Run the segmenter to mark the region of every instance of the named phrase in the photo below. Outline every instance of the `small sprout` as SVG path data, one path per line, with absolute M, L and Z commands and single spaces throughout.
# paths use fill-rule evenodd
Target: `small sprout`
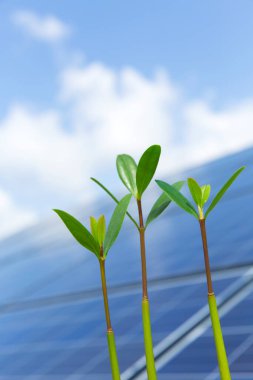
M 117 157 L 116 163 L 117 169 L 119 176 L 123 183 L 128 189 L 133 196 L 138 200 L 140 200 L 142 195 L 148 186 L 152 179 L 156 170 L 159 160 L 161 152 L 161 147 L 158 145 L 153 145 L 144 152 L 137 165 L 132 157 L 126 154 L 122 154 Z
M 117 169 L 120 179 L 137 201 L 139 219 L 138 224 L 131 214 L 127 213 L 128 216 L 138 229 L 140 240 L 140 247 L 142 270 L 142 293 L 143 297 L 142 302 L 142 310 L 145 348 L 147 368 L 148 379 L 153 380 L 157 379 L 154 357 L 153 351 L 152 336 L 150 317 L 147 282 L 146 263 L 145 234 L 145 230 L 150 223 L 154 220 L 168 207 L 171 202 L 171 200 L 165 192 L 161 194 L 154 204 L 144 224 L 142 209 L 142 196 L 150 183 L 155 173 L 159 160 L 161 152 L 161 147 L 158 145 L 153 145 L 144 152 L 139 161 L 138 166 L 132 157 L 123 153 L 117 157 L 116 164 Z M 116 202 L 118 202 L 117 198 L 103 185 L 98 180 L 91 178 Z M 180 190 L 184 182 L 178 182 L 173 185 L 176 189 Z M 106 238 L 105 240 L 105 252 L 106 250 Z M 110 225 L 109 224 L 108 230 L 109 232 Z
M 231 376 L 224 342 L 219 317 L 216 301 L 213 289 L 209 259 L 207 239 L 206 232 L 205 219 L 218 203 L 229 188 L 238 176 L 244 169 L 246 167 L 242 167 L 234 173 L 218 192 L 209 206 L 205 214 L 203 209 L 205 204 L 209 198 L 211 189 L 210 185 L 205 185 L 201 186 L 192 178 L 188 178 L 187 182 L 190 192 L 199 212 L 197 212 L 194 206 L 182 195 L 178 189 L 162 181 L 156 181 L 160 188 L 167 193 L 168 196 L 180 207 L 198 219 L 200 227 L 203 247 L 206 275 L 208 295 L 208 299 L 210 314 L 212 325 L 217 354 L 218 362 L 220 373 L 220 378 L 223 380 L 231 380 Z
M 54 210 L 58 215 L 76 240 L 83 246 L 95 254 L 99 260 L 102 290 L 104 301 L 105 316 L 107 329 L 107 337 L 113 380 L 120 380 L 120 372 L 118 362 L 115 340 L 111 322 L 106 281 L 105 260 L 109 250 L 115 241 L 119 233 L 132 195 L 128 194 L 119 201 L 118 200 L 107 230 L 106 232 L 106 223 L 104 215 L 102 215 L 96 220 L 92 215 L 90 218 L 90 225 L 91 233 L 76 219 L 72 216 L 64 211 L 58 210 Z
M 192 178 L 188 178 L 187 182 L 190 192 L 195 203 L 197 206 L 198 212 L 188 199 L 183 196 L 177 189 L 165 182 L 156 179 L 158 185 L 176 204 L 187 212 L 191 214 L 198 219 L 206 219 L 209 214 L 215 207 L 238 176 L 246 167 L 242 167 L 236 171 L 223 186 L 216 195 L 209 206 L 205 214 L 203 208 L 205 204 L 208 200 L 210 195 L 211 189 L 211 185 L 205 185 L 201 186 Z
M 54 209 L 75 239 L 83 246 L 95 254 L 99 260 L 104 259 L 107 255 L 109 250 L 112 246 L 116 239 L 120 231 L 131 197 L 130 193 L 124 197 L 119 202 L 115 208 L 114 212 L 111 218 L 107 231 L 106 230 L 106 224 L 104 215 L 101 215 L 97 221 L 94 217 L 90 217 L 90 223 L 91 233 L 76 219 L 65 211 L 59 210 Z M 101 258 L 101 246 L 102 248 L 103 256 Z

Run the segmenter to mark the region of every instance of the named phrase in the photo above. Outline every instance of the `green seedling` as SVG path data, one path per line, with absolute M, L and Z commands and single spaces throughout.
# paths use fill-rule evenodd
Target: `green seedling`
M 158 180 L 156 181 L 160 188 L 180 207 L 187 212 L 195 217 L 199 222 L 202 240 L 204 256 L 206 276 L 207 281 L 208 299 L 209 308 L 215 343 L 219 368 L 221 380 L 230 380 L 231 378 L 229 366 L 225 347 L 216 303 L 216 299 L 214 294 L 209 259 L 207 239 L 205 221 L 208 216 L 222 198 L 228 189 L 245 167 L 242 167 L 234 173 L 218 192 L 211 202 L 206 211 L 204 211 L 204 207 L 209 198 L 211 190 L 211 185 L 205 185 L 201 186 L 192 178 L 188 178 L 188 186 L 193 199 L 197 207 L 197 210 L 191 202 L 180 193 L 177 189 L 165 182 Z
M 139 234 L 140 242 L 141 266 L 142 270 L 142 311 L 144 338 L 147 372 L 149 380 L 156 380 L 157 378 L 153 351 L 152 334 L 150 318 L 150 313 L 147 280 L 146 259 L 145 236 L 145 232 L 149 224 L 153 221 L 168 207 L 172 200 L 167 196 L 166 192 L 162 193 L 154 204 L 147 218 L 145 224 L 144 222 L 142 208 L 142 197 L 153 177 L 159 161 L 161 150 L 160 146 L 156 145 L 153 145 L 144 152 L 137 165 L 134 159 L 130 156 L 126 154 L 119 155 L 117 158 L 116 164 L 119 177 L 130 193 L 135 198 L 137 205 L 139 218 L 138 223 L 128 211 L 127 214 L 130 219 L 138 230 Z M 103 185 L 98 180 L 92 178 L 116 203 L 119 200 Z M 175 189 L 180 190 L 184 182 L 178 182 L 173 185 Z
M 107 229 L 106 228 L 106 223 L 104 215 L 101 215 L 97 221 L 94 217 L 90 217 L 90 228 L 91 232 L 76 219 L 65 211 L 58 210 L 54 210 L 58 215 L 76 240 L 84 247 L 93 253 L 97 258 L 99 262 L 104 303 L 105 315 L 107 330 L 107 339 L 113 380 L 120 380 L 120 372 L 119 368 L 114 334 L 111 323 L 107 291 L 105 267 L 105 261 L 109 251 L 116 239 L 120 231 L 128 207 L 131 197 L 130 193 L 119 201 L 113 213 Z

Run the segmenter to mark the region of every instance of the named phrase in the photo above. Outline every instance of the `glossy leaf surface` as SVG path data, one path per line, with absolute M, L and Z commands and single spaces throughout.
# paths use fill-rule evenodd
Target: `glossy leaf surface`
M 201 187 L 202 195 L 202 208 L 207 201 L 208 201 L 210 194 L 211 190 L 211 186 L 209 185 L 204 185 Z
M 118 173 L 118 174 L 123 183 L 134 197 L 137 197 L 137 193 L 136 176 L 137 166 L 134 160 L 131 156 L 124 154 L 117 156 L 116 164 Z
M 145 228 L 163 212 L 169 205 L 172 201 L 171 199 L 166 192 L 163 192 L 154 204 L 148 216 L 146 221 Z M 178 190 L 179 192 L 180 190 L 184 184 L 184 181 L 181 181 L 174 183 L 172 186 Z
M 167 193 L 170 198 L 180 207 L 197 218 L 198 220 L 198 214 L 195 209 L 193 205 L 188 201 L 188 199 L 184 197 L 181 193 L 172 186 L 163 181 L 157 180 L 156 181 L 157 183 L 160 188 Z
M 91 233 L 95 240 L 97 241 L 97 221 L 92 215 L 90 218 L 90 227 Z
M 104 242 L 105 238 L 106 230 L 106 223 L 104 215 L 101 215 L 98 220 L 97 225 L 97 239 L 100 246 L 102 246 Z
M 158 145 L 153 145 L 148 148 L 143 154 L 138 164 L 137 169 L 136 178 L 136 182 L 138 194 L 138 199 L 140 199 L 142 195 L 148 186 L 152 179 L 155 173 L 159 160 L 161 152 L 161 147 Z
M 126 212 L 131 198 L 131 194 L 129 194 L 124 197 L 121 200 L 116 207 L 109 223 L 105 238 L 104 245 L 104 252 L 105 256 L 106 256 L 109 250 L 115 241 L 120 231 Z
M 193 200 L 194 200 L 195 204 L 201 206 L 202 202 L 202 193 L 201 188 L 197 182 L 192 178 L 188 178 L 187 183 L 188 183 L 188 187 L 192 196 Z
M 75 239 L 83 246 L 87 249 L 96 254 L 97 257 L 99 257 L 99 246 L 98 244 L 90 232 L 76 219 L 71 215 L 64 211 L 55 209 L 54 210 L 62 220 L 63 222 L 66 226 Z

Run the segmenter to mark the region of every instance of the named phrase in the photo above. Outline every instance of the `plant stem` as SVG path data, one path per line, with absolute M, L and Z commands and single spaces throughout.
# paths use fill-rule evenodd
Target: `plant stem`
M 215 296 L 213 293 L 212 295 L 208 295 L 208 299 L 209 307 L 211 318 L 213 331 L 217 355 L 218 364 L 219 368 L 220 376 L 221 380 L 231 380 L 231 378 L 229 366 L 226 351 L 221 328 L 216 301 Z
M 147 283 L 146 256 L 145 239 L 145 229 L 143 221 L 143 217 L 141 200 L 137 200 L 138 211 L 139 215 L 139 230 L 140 242 L 141 256 L 142 278 L 142 297 L 143 295 L 142 304 L 142 314 L 143 322 L 144 340 L 146 360 L 148 380 L 157 380 L 157 376 L 156 372 L 154 355 L 153 351 L 152 334 L 151 324 L 150 317 L 150 312 L 148 296 Z
M 205 264 L 206 276 L 207 282 L 208 294 L 213 294 L 213 288 L 211 274 L 209 258 L 208 249 L 207 238 L 206 234 L 205 219 L 199 219 L 200 226 L 202 239 L 204 255 Z
M 116 347 L 114 335 L 111 323 L 110 315 L 108 298 L 107 291 L 106 279 L 105 268 L 105 260 L 101 258 L 99 261 L 100 265 L 100 272 L 101 276 L 102 288 L 104 303 L 105 315 L 106 319 L 107 331 L 107 337 L 108 347 L 110 359 L 112 374 L 112 379 L 115 380 L 120 380 L 120 372 L 118 362 Z M 103 257 L 103 252 L 101 248 L 101 257 Z
M 216 301 L 213 289 L 211 274 L 209 259 L 206 231 L 205 222 L 204 218 L 199 220 L 201 233 L 203 246 L 207 282 L 208 294 L 208 301 L 213 331 L 216 349 L 217 357 L 219 368 L 221 380 L 231 380 L 231 376 L 224 342 L 220 322 Z
M 143 299 L 147 298 L 148 300 L 147 280 L 146 260 L 146 256 L 145 239 L 145 230 L 143 221 L 143 217 L 141 200 L 137 200 L 138 209 L 139 217 L 139 229 L 140 241 L 141 257 L 142 277 L 142 285 L 143 295 Z
M 108 301 L 107 288 L 105 270 L 105 262 L 104 260 L 100 260 L 100 268 L 102 287 L 104 303 L 105 315 L 106 319 L 107 331 L 113 330 L 112 329 L 110 317 L 109 305 Z

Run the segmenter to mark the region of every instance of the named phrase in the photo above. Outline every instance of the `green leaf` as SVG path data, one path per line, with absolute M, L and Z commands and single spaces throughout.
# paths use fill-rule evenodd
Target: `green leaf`
M 118 174 L 123 183 L 134 197 L 137 197 L 136 175 L 137 166 L 136 163 L 132 157 L 128 155 L 124 154 L 117 156 L 116 164 L 117 168 Z
M 92 215 L 90 218 L 90 228 L 92 236 L 93 236 L 96 241 L 98 240 L 97 237 L 97 221 Z
M 141 197 L 144 192 L 148 186 L 152 179 L 156 170 L 159 160 L 161 152 L 161 147 L 158 145 L 153 145 L 148 148 L 143 154 L 137 166 L 136 181 L 138 193 L 138 199 L 141 199 Z
M 214 208 L 221 199 L 228 189 L 239 175 L 245 168 L 245 166 L 239 168 L 229 179 L 219 191 L 216 195 L 208 208 L 206 212 L 205 217 L 209 216 L 208 215 Z
M 61 219 L 75 239 L 84 247 L 92 252 L 99 258 L 99 246 L 98 244 L 90 232 L 76 219 L 65 211 L 55 209 L 52 211 L 55 211 Z
M 127 194 L 127 195 L 123 197 L 116 207 L 109 223 L 105 238 L 104 245 L 104 255 L 106 256 L 109 250 L 115 241 L 120 231 L 126 212 L 132 195 L 131 194 Z
M 105 186 L 100 182 L 96 179 L 92 177 L 91 176 L 91 180 L 94 182 L 104 190 L 116 203 L 119 203 L 119 201 Z M 134 224 L 135 225 L 138 230 L 139 228 L 138 224 L 137 222 L 128 211 L 126 214 Z
M 167 194 L 166 192 L 163 192 L 154 204 L 147 218 L 145 228 L 155 219 L 168 207 L 171 202 L 171 200 Z M 184 185 L 184 181 L 180 181 L 175 183 L 171 185 L 179 191 L 182 187 Z
M 201 188 L 197 182 L 192 178 L 188 178 L 187 182 L 188 184 L 189 189 L 193 199 L 196 204 L 196 205 L 201 206 L 202 200 L 202 193 Z
M 202 208 L 207 201 L 208 201 L 210 194 L 211 190 L 211 186 L 209 185 L 204 185 L 201 187 L 202 195 L 202 206 L 201 204 Z
M 105 239 L 106 229 L 106 224 L 104 215 L 101 215 L 98 220 L 97 225 L 97 236 L 98 242 L 100 246 L 100 248 L 103 244 Z
M 160 188 L 167 193 L 170 198 L 180 207 L 197 218 L 198 220 L 198 214 L 195 209 L 193 205 L 177 190 L 172 186 L 163 181 L 157 180 L 156 181 L 157 183 Z

